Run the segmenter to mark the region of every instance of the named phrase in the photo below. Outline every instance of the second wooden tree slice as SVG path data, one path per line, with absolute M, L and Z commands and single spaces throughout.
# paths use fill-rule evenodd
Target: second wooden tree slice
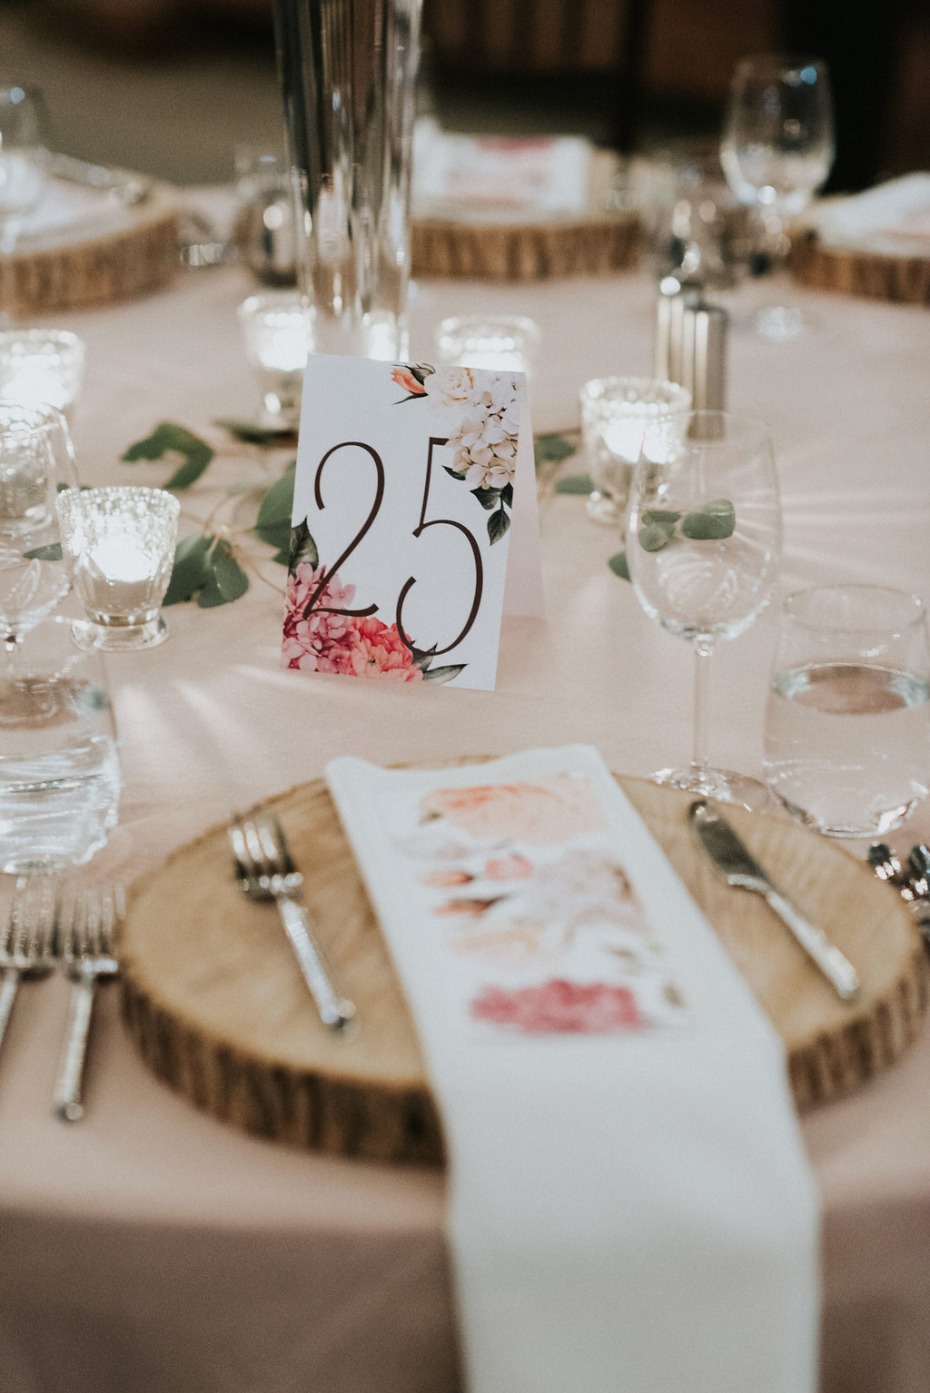
M 284 795 L 274 803 L 305 877 L 305 897 L 343 990 L 358 1003 L 358 1028 L 347 1038 L 332 1037 L 320 1023 L 273 906 L 247 901 L 235 884 L 225 828 L 214 828 L 133 887 L 123 942 L 123 1014 L 136 1047 L 157 1075 L 199 1107 L 251 1132 L 324 1151 L 393 1162 L 443 1163 L 443 1134 L 407 1005 L 325 786 L 315 780 Z M 686 823 L 689 796 L 639 781 L 622 779 L 623 787 L 714 927 L 785 1042 L 795 1103 L 802 1109 L 846 1094 L 894 1062 L 915 1036 L 926 1007 L 928 974 L 923 950 L 907 910 L 892 890 L 840 849 L 794 824 L 735 811 L 727 813 L 750 847 L 802 909 L 843 949 L 860 973 L 864 989 L 855 1007 L 842 1004 L 758 896 L 725 887 L 696 847 Z

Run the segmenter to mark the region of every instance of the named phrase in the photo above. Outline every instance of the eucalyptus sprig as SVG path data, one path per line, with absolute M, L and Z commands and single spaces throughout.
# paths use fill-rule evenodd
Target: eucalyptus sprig
M 724 540 L 733 534 L 736 524 L 735 508 L 731 500 L 717 499 L 709 502 L 698 509 L 686 512 L 658 509 L 644 510 L 636 536 L 641 547 L 648 552 L 656 552 L 668 546 L 679 532 L 683 537 L 697 541 Z M 612 571 L 623 579 L 630 580 L 628 558 L 624 550 L 609 557 L 608 564 Z

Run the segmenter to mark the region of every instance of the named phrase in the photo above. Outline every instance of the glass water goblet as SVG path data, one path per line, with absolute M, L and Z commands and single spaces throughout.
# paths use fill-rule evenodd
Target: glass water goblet
M 747 57 L 740 61 L 733 76 L 721 145 L 721 161 L 728 183 L 741 204 L 759 210 L 777 264 L 783 264 L 789 250 L 788 221 L 803 211 L 826 180 L 835 156 L 831 88 L 826 64 L 816 58 L 775 53 Z M 791 340 L 810 327 L 798 306 L 770 305 L 757 310 L 753 322 L 757 332 L 773 340 Z
M 781 513 L 777 478 L 770 433 L 762 422 L 721 412 L 699 411 L 665 418 L 647 428 L 633 478 L 626 533 L 627 562 L 635 593 L 646 614 L 670 633 L 691 643 L 695 656 L 692 762 L 686 769 L 664 769 L 653 776 L 656 781 L 704 796 L 757 809 L 772 802 L 764 783 L 708 764 L 708 664 L 718 642 L 737 638 L 754 622 L 772 596 L 780 559 Z
M 36 94 L 19 85 L 0 86 L 0 254 L 7 255 L 14 249 L 24 217 L 34 209 L 40 200 L 46 185 L 43 167 L 42 114 Z
M 73 447 L 65 418 L 56 408 L 44 405 L 28 407 L 0 401 L 0 641 L 3 645 L 7 678 L 13 673 L 16 649 L 24 634 L 54 610 L 70 589 L 70 581 L 61 557 L 55 499 L 64 491 L 77 490 L 78 481 Z

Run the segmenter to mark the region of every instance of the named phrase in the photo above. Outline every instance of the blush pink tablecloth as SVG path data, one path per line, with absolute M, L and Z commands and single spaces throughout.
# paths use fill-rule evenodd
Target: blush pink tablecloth
M 196 1112 L 146 1072 L 121 1029 L 116 990 L 102 991 L 85 1122 L 69 1129 L 51 1117 L 50 1097 L 65 1009 L 66 984 L 56 977 L 23 989 L 0 1067 L 0 1391 L 11 1393 L 293 1393 L 451 1393 L 458 1387 L 453 1310 L 443 1231 L 444 1184 L 439 1174 L 307 1155 L 242 1135 Z M 385 763 L 589 740 L 614 769 L 636 775 L 689 755 L 692 655 L 643 616 L 632 592 L 604 564 L 619 540 L 586 519 L 582 500 L 544 492 L 541 525 L 549 621 L 507 623 L 496 693 L 390 687 L 282 673 L 277 664 L 281 595 L 256 581 L 242 602 L 207 613 L 186 605 L 169 611 L 171 640 L 158 650 L 109 660 L 126 779 L 121 822 L 99 870 L 132 877 L 239 806 L 319 774 L 330 757 L 347 752 Z M 771 423 L 781 473 L 785 519 L 784 588 L 832 579 L 888 582 L 930 594 L 930 425 L 926 381 L 930 358 L 930 319 L 925 310 L 798 293 L 820 320 L 819 332 L 788 347 L 766 344 L 735 328 L 731 343 L 729 406 Z M 825 1212 L 823 1393 L 922 1393 L 930 1381 L 930 1026 L 898 1066 L 853 1097 L 809 1116 L 803 1129 Z M 55 319 L 88 339 L 88 378 L 73 432 L 86 482 L 163 482 L 165 465 L 120 463 L 122 451 L 163 419 L 206 431 L 215 418 L 242 416 L 257 396 L 238 342 L 234 308 L 252 286 L 239 270 L 193 274 L 153 299 Z M 592 375 L 649 372 L 654 292 L 644 276 L 504 288 L 467 284 L 420 284 L 413 301 L 413 356 L 429 359 L 438 319 L 457 310 L 530 313 L 543 329 L 543 354 L 532 390 L 537 431 L 577 426 L 577 388 Z M 772 612 L 713 660 L 712 758 L 758 772 L 762 714 L 774 632 Z M 184 510 L 201 517 L 256 466 L 240 449 L 217 461 Z M 900 848 L 930 837 L 930 808 L 895 838 Z

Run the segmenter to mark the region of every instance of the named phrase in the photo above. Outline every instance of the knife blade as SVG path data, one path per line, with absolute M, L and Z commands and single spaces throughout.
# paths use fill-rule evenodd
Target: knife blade
M 756 860 L 728 822 L 704 800 L 696 800 L 689 807 L 689 822 L 698 842 L 727 884 L 761 895 L 844 1002 L 853 1002 L 859 994 L 860 982 L 857 972 L 845 955 L 831 942 L 821 929 L 808 921 L 774 884 L 768 874 Z

